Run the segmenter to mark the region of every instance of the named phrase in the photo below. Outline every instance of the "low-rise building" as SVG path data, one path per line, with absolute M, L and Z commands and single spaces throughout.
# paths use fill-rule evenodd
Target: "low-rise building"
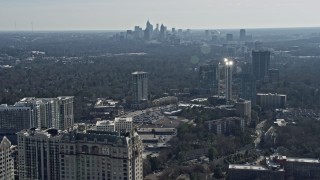
M 243 118 L 237 117 L 229 117 L 225 118 L 215 120 L 207 121 L 206 120 L 205 124 L 208 130 L 218 135 L 227 134 L 232 134 L 236 131 L 238 130 L 243 131 L 245 127 L 245 121 Z
M 286 102 L 287 96 L 283 94 L 275 94 L 267 93 L 269 94 L 258 93 L 256 96 L 256 104 L 260 106 L 261 108 L 266 109 L 273 109 L 282 108 L 282 109 L 286 107 Z

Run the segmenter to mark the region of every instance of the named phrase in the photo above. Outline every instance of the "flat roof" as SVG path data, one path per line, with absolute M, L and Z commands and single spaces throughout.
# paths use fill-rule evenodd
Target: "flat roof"
M 141 74 L 146 74 L 148 72 L 139 71 L 135 71 L 137 72 L 133 72 L 132 75 Z
M 304 158 L 297 158 L 287 157 L 287 162 L 297 162 L 312 163 L 320 163 L 320 160 L 318 159 Z

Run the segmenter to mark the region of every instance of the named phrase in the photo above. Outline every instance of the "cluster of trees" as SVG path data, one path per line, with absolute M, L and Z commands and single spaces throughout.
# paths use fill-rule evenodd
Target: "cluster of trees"
M 231 155 L 226 158 L 225 157 L 225 162 L 228 164 L 243 164 L 247 162 L 249 162 L 250 163 L 255 161 L 259 156 L 255 151 L 251 151 L 247 150 L 243 153 L 231 154 L 233 155 Z

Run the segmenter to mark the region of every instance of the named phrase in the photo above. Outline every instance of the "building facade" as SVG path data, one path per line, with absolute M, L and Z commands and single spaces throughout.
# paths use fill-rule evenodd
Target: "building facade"
M 59 131 L 55 129 L 39 130 L 41 129 L 26 129 L 28 130 L 23 130 L 17 133 L 18 137 L 18 157 L 19 161 L 18 165 L 19 173 L 19 180 L 32 180 L 36 179 L 43 180 L 55 180 L 59 179 L 60 172 L 59 149 L 59 142 L 61 138 L 59 135 Z
M 268 80 L 270 64 L 270 51 L 252 51 L 252 66 L 253 74 L 256 80 L 263 81 L 264 81 Z
M 218 135 L 227 134 L 232 134 L 236 133 L 240 131 L 244 131 L 245 125 L 245 121 L 243 118 L 235 117 L 226 117 L 228 118 L 224 118 L 210 121 L 206 121 L 205 123 L 208 130 Z
M 1 142 L 0 145 L 0 180 L 14 180 L 14 160 L 12 156 L 11 146 L 11 142 L 5 137 L 4 137 Z
M 256 96 L 256 104 L 260 106 L 261 108 L 266 109 L 274 109 L 279 108 L 284 109 L 286 106 L 286 102 L 287 96 L 283 94 L 273 94 L 269 93 L 269 94 L 258 93 Z
M 201 88 L 213 93 L 214 94 L 219 94 L 219 86 L 220 74 L 219 65 L 217 64 L 207 64 L 199 67 L 199 74 L 200 86 Z
M 141 109 L 145 107 L 148 99 L 148 80 L 147 73 L 145 72 L 133 72 L 132 75 L 132 95 L 133 105 L 132 105 L 134 109 Z
M 133 122 L 132 117 L 118 117 L 120 118 L 115 118 L 115 122 L 114 120 L 115 126 L 115 131 L 118 132 L 131 132 L 133 127 Z
M 142 150 L 142 145 L 139 136 L 135 133 L 130 137 L 118 136 L 99 131 L 88 131 L 85 133 L 76 133 L 72 132 L 68 134 L 64 134 L 60 143 L 60 180 L 70 180 L 74 179 L 81 180 L 91 179 L 110 180 L 143 180 Z
M 236 112 L 238 116 L 242 117 L 247 120 L 251 120 L 251 101 L 246 100 L 242 99 L 240 99 L 236 102 L 235 107 L 236 105 Z
M 19 131 L 23 129 L 32 127 L 32 119 L 31 117 L 32 111 L 30 107 L 16 106 L 9 106 L 5 104 L 1 104 L 3 105 L 0 105 L 0 131 Z

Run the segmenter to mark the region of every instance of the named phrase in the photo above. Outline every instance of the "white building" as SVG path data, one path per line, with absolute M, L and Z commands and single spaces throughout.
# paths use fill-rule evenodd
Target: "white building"
M 73 127 L 74 121 L 73 106 L 73 102 L 74 96 L 61 96 L 56 98 L 43 98 L 27 97 L 22 99 L 14 105 L 17 106 L 23 106 L 31 108 L 31 121 L 32 127 L 39 128 L 47 127 L 45 128 L 55 128 L 63 130 Z
M 0 145 L 0 180 L 14 180 L 14 160 L 12 156 L 11 146 L 11 142 L 5 137 L 4 137 L 1 142 Z
M 96 125 L 96 129 L 99 131 L 102 131 L 115 132 L 115 122 L 113 121 L 107 120 L 103 120 L 101 121 L 97 121 Z
M 148 82 L 147 73 L 145 72 L 133 72 L 132 75 L 132 89 L 133 95 L 132 93 L 133 101 L 133 108 L 140 109 L 144 107 L 145 106 L 144 104 L 148 99 Z
M 115 118 L 115 131 L 118 132 L 131 132 L 133 127 L 133 122 L 132 117 L 122 117 L 118 118 Z

